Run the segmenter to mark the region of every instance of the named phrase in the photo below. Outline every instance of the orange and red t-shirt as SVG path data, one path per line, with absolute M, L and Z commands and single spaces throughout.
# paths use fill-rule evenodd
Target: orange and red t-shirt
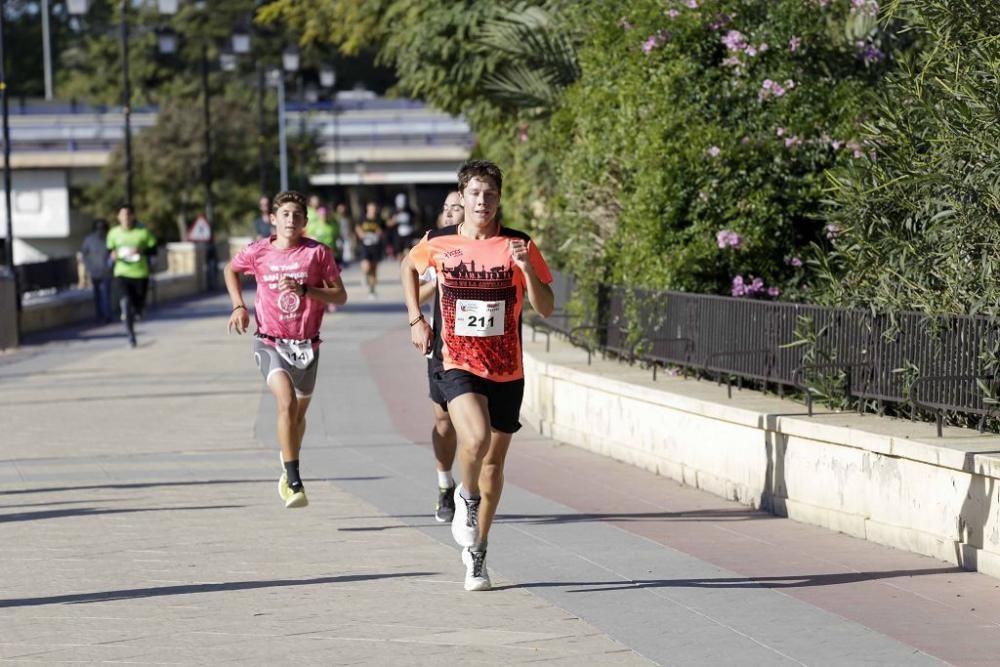
M 435 356 L 441 360 L 445 369 L 461 369 L 493 381 L 506 382 L 523 378 L 521 343 L 521 314 L 527 283 L 524 273 L 513 261 L 509 247 L 510 239 L 531 240 L 525 233 L 500 227 L 497 235 L 488 239 L 473 239 L 457 234 L 457 225 L 430 231 L 419 244 L 410 251 L 409 258 L 419 275 L 433 268 L 438 288 L 435 317 Z M 547 284 L 553 280 L 548 266 L 534 243 L 528 245 L 528 259 L 539 279 Z

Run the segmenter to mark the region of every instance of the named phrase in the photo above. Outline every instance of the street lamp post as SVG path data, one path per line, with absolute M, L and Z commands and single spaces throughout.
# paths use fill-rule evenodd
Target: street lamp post
M 13 248 L 14 239 L 13 234 L 11 193 L 10 144 L 8 95 L 6 76 L 5 55 L 6 37 L 5 33 L 6 23 L 4 15 L 5 5 L 4 0 L 0 0 L 0 107 L 2 107 L 3 161 L 4 202 L 6 219 L 5 258 L 6 265 L 14 272 Z
M 211 128 L 210 98 L 208 80 L 208 68 L 207 45 L 202 44 L 201 57 L 201 78 L 203 101 L 204 133 L 204 142 L 205 152 L 203 173 L 206 199 L 205 204 L 205 215 L 210 225 L 214 228 L 213 199 L 213 186 Z
M 339 110 L 337 104 L 335 87 L 337 78 L 335 69 L 331 66 L 324 66 L 320 69 L 319 76 L 321 86 L 330 90 L 332 119 L 333 147 L 334 185 L 339 185 L 339 148 L 338 119 Z
M 279 150 L 280 174 L 280 191 L 288 191 L 288 170 L 285 95 L 284 73 L 281 68 L 271 71 L 272 84 L 276 86 L 278 97 Z M 289 47 L 282 53 L 282 67 L 284 71 L 293 72 L 297 71 L 299 67 L 299 53 L 297 48 Z
M 123 120 L 124 124 L 125 159 L 125 205 L 131 207 L 133 200 L 133 166 L 131 132 L 131 112 L 130 105 L 131 93 L 129 73 L 128 26 L 127 13 L 128 0 L 121 0 L 120 36 L 122 56 L 122 80 L 123 84 L 122 95 Z
M 132 206 L 133 200 L 133 163 L 131 133 L 131 91 L 129 75 L 129 39 L 128 10 L 129 0 L 120 0 L 120 22 L 119 29 L 122 58 L 122 98 L 125 164 L 125 205 Z M 87 13 L 89 0 L 67 0 L 67 10 L 69 14 L 80 15 Z M 166 15 L 177 13 L 177 0 L 158 0 L 158 8 L 160 13 Z
M 40 8 L 42 32 L 43 48 L 44 91 L 45 100 L 50 101 L 53 99 L 53 87 L 51 45 L 49 17 L 49 9 L 48 0 L 41 0 L 41 4 Z
M 279 70 L 277 78 L 278 112 L 279 134 L 280 180 L 280 191 L 287 191 L 288 187 L 287 137 L 286 132 L 285 93 L 284 75 Z

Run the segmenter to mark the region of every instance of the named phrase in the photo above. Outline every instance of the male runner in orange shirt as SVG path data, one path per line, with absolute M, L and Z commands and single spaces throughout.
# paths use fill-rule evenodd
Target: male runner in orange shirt
M 521 311 L 525 295 L 535 311 L 546 318 L 553 310 L 552 277 L 542 255 L 526 234 L 502 227 L 497 221 L 503 177 L 497 165 L 483 160 L 466 162 L 458 172 L 458 187 L 465 210 L 462 224 L 430 232 L 412 251 L 401 275 L 410 322 L 411 342 L 423 355 L 431 351 L 443 364 L 435 379 L 445 399 L 457 434 L 462 482 L 455 491 L 456 512 L 452 522 L 452 535 L 463 549 L 462 558 L 466 568 L 465 590 L 488 590 L 491 586 L 485 563 L 489 532 L 503 488 L 503 467 L 512 436 L 520 428 L 519 415 L 524 389 L 521 344 Z M 435 333 L 419 309 L 419 276 L 433 267 L 438 283 L 440 311 L 440 345 L 434 345 Z

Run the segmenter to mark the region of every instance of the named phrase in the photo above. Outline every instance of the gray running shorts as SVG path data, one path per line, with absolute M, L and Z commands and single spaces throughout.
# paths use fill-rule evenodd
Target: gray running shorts
M 280 372 L 288 373 L 298 398 L 310 398 L 315 388 L 319 356 L 319 349 L 314 350 L 314 358 L 311 364 L 305 369 L 298 369 L 281 357 L 275 349 L 258 338 L 254 338 L 253 349 L 255 363 L 267 383 L 273 373 Z

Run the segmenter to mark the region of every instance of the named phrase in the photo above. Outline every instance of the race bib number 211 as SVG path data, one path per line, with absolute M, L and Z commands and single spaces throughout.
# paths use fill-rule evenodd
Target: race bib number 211
M 504 331 L 505 311 L 505 301 L 485 301 L 457 299 L 456 304 L 454 333 L 459 336 L 488 337 L 503 335 Z

